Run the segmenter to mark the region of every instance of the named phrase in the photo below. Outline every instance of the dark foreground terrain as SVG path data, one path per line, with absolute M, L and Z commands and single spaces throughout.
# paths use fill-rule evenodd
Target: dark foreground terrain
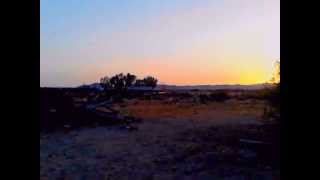
M 265 106 L 265 100 L 246 96 L 217 99 L 217 95 L 201 97 L 193 94 L 161 94 L 145 93 L 126 98 L 119 101 L 102 96 L 98 93 L 82 91 L 78 92 L 64 90 L 59 92 L 52 90 L 44 90 L 42 96 L 42 114 L 40 140 L 40 179 L 91 179 L 120 179 L 155 180 L 184 179 L 188 180 L 217 179 L 279 179 L 280 175 L 279 166 L 279 130 L 278 125 L 262 118 Z

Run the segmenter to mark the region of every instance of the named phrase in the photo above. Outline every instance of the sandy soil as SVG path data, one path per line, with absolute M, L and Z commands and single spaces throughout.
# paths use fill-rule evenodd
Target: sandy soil
M 228 147 L 214 140 L 228 131 L 222 131 L 213 135 L 209 133 L 207 139 L 198 137 L 211 129 L 230 126 L 257 125 L 262 123 L 260 118 L 262 113 L 263 103 L 258 101 L 254 102 L 246 102 L 230 101 L 223 103 L 195 104 L 185 103 L 179 104 L 167 102 L 153 101 L 132 100 L 115 106 L 124 114 L 128 114 L 143 118 L 142 122 L 134 125 L 139 129 L 130 131 L 122 126 L 87 128 L 72 131 L 67 133 L 59 132 L 48 134 L 41 134 L 40 141 L 40 173 L 41 179 L 119 179 L 152 179 L 156 180 L 161 179 L 246 179 L 253 176 L 259 179 L 265 178 L 270 179 L 276 174 L 267 167 L 255 168 L 240 165 L 224 164 L 223 154 L 228 153 Z

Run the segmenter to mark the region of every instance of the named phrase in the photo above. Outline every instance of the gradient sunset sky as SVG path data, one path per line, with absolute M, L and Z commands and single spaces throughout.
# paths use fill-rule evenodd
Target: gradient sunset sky
M 280 58 L 280 0 L 41 0 L 40 35 L 41 42 L 40 59 L 40 86 L 75 86 L 97 82 L 101 77 L 106 75 L 110 76 L 120 72 L 136 74 L 139 78 L 149 75 L 157 77 L 161 83 L 183 85 L 208 84 L 250 84 L 267 82 L 271 77 L 275 61 Z

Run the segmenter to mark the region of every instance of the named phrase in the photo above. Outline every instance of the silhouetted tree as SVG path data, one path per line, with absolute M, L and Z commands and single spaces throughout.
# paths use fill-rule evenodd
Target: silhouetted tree
M 100 79 L 100 83 L 105 87 L 109 89 L 123 90 L 128 88 L 129 87 L 133 86 L 133 85 L 136 80 L 136 76 L 132 74 L 128 73 L 125 75 L 122 73 L 114 75 L 110 78 L 107 76 L 104 77 Z
M 276 119 L 278 122 L 280 119 L 280 61 L 279 59 L 276 63 L 274 76 L 271 81 L 272 82 L 275 84 L 275 87 L 272 89 L 270 91 L 266 96 L 268 104 L 269 104 L 269 110 L 266 112 L 265 113 L 267 117 L 271 117 Z
M 271 79 L 271 83 L 274 83 L 278 85 L 280 84 L 280 60 L 277 60 L 275 64 L 273 76 Z
M 157 84 L 158 80 L 155 78 L 151 76 L 148 76 L 143 79 L 144 85 L 150 87 L 155 88 Z
M 123 73 L 121 73 L 116 75 L 112 77 L 111 76 L 110 82 L 112 90 L 113 89 L 119 90 L 123 90 L 125 87 L 125 75 L 124 77 Z
M 111 87 L 110 78 L 107 76 L 103 77 L 100 79 L 100 84 L 106 89 L 112 88 Z
M 125 87 L 127 90 L 127 88 L 132 86 L 136 80 L 136 76 L 132 74 L 128 73 L 127 74 L 124 78 L 125 83 Z
M 275 76 L 277 76 L 273 79 L 275 79 L 276 86 L 272 94 L 271 103 L 277 110 L 280 115 L 280 60 L 276 62 L 276 72 Z
M 155 78 L 151 76 L 148 76 L 141 80 L 142 79 L 137 79 L 135 75 L 128 73 L 125 75 L 122 73 L 114 75 L 110 78 L 107 76 L 104 77 L 100 79 L 100 83 L 107 89 L 120 90 L 126 90 L 130 87 L 133 86 L 140 87 L 145 86 L 155 88 L 157 84 L 158 80 Z

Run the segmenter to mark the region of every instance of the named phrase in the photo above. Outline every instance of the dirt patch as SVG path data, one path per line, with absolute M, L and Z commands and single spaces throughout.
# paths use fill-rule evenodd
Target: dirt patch
M 184 103 L 170 103 L 154 100 L 131 100 L 121 104 L 117 104 L 112 107 L 122 112 L 144 119 L 141 123 L 137 124 L 138 131 L 130 131 L 122 126 L 86 128 L 71 131 L 67 133 L 59 132 L 41 135 L 40 142 L 40 173 L 41 179 L 135 179 L 244 179 L 255 177 L 259 179 L 277 177 L 279 172 L 275 166 L 261 157 L 272 157 L 271 153 L 261 155 L 262 151 L 248 147 L 243 147 L 239 141 L 242 138 L 257 138 L 254 140 L 267 141 L 272 140 L 264 137 L 269 135 L 263 126 L 259 116 L 262 109 L 262 102 L 253 102 L 229 101 L 222 103 L 194 104 Z
M 246 102 L 234 100 L 227 101 L 223 103 L 211 102 L 206 104 L 194 103 L 170 103 L 159 100 L 132 100 L 126 104 L 126 106 L 122 107 L 119 104 L 114 106 L 114 108 L 127 113 L 133 116 L 138 117 L 144 119 L 159 119 L 163 118 L 180 119 L 187 119 L 195 121 L 208 121 L 212 122 L 223 123 L 221 120 L 227 121 L 229 120 L 236 119 L 236 121 L 243 122 L 248 121 L 248 123 L 254 123 L 257 119 L 261 119 L 263 113 L 264 103 L 263 101 Z M 243 121 L 239 121 L 239 117 L 243 117 Z M 249 117 L 256 119 L 252 121 Z

